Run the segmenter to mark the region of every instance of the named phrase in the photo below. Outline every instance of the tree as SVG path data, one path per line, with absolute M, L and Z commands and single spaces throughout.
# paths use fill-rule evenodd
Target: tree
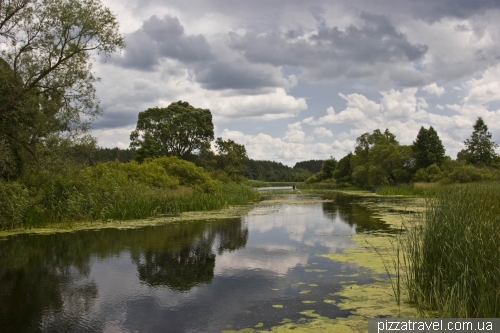
M 216 141 L 216 146 L 218 153 L 216 157 L 217 165 L 217 169 L 222 170 L 231 177 L 234 177 L 242 174 L 244 170 L 244 167 L 248 160 L 248 157 L 244 145 L 239 144 L 230 139 L 224 141 L 220 136 Z
M 323 161 L 322 165 L 321 170 L 317 175 L 317 177 L 320 181 L 333 178 L 333 173 L 338 163 L 336 159 L 332 157 L 330 157 L 330 158 L 324 161 Z
M 459 153 L 461 159 L 465 159 L 468 163 L 478 166 L 491 166 L 492 163 L 497 155 L 494 150 L 499 146 L 491 140 L 492 134 L 488 132 L 488 128 L 481 117 L 479 117 L 473 127 L 473 132 L 470 139 L 468 139 L 464 142 L 466 146 L 466 150 Z
M 195 108 L 187 102 L 178 101 L 171 104 L 166 108 L 150 108 L 139 113 L 136 130 L 131 133 L 130 138 L 130 148 L 138 148 L 137 155 L 138 160 L 141 161 L 149 157 L 176 156 L 185 159 L 190 159 L 195 151 L 208 148 L 211 142 L 214 138 L 214 127 L 212 121 L 212 116 L 210 110 L 206 109 Z
M 100 113 L 99 102 L 95 95 L 94 83 L 98 80 L 91 72 L 93 54 L 101 54 L 107 57 L 118 49 L 124 47 L 123 37 L 118 33 L 118 23 L 109 9 L 103 6 L 99 0 L 0 0 L 0 44 L 2 48 L 0 70 L 0 139 L 7 140 L 10 148 L 15 150 L 20 147 L 36 158 L 35 147 L 49 136 L 63 132 L 70 133 L 85 131 L 89 123 Z
M 351 159 L 353 155 L 350 151 L 348 154 L 341 159 L 339 161 L 333 174 L 334 179 L 339 183 L 350 183 L 352 182 L 352 178 L 351 176 L 352 172 L 351 165 Z
M 410 177 L 410 170 L 413 168 L 411 146 L 400 146 L 395 136 L 387 128 L 384 133 L 377 129 L 372 134 L 366 133 L 357 138 L 357 145 L 355 149 L 355 153 L 350 160 L 353 171 L 352 177 L 355 184 L 362 187 L 369 187 L 383 185 L 390 185 L 409 181 Z
M 422 168 L 426 168 L 433 164 L 440 165 L 445 157 L 445 149 L 437 133 L 432 126 L 427 130 L 422 126 L 417 135 L 417 139 L 413 142 L 412 149 L 414 154 L 415 162 L 415 167 L 417 170 Z

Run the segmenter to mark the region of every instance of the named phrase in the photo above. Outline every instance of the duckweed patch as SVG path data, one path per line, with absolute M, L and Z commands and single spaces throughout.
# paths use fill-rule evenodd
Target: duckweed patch
M 308 273 L 315 272 L 319 273 L 326 272 L 327 272 L 327 270 L 321 269 L 305 269 L 304 271 Z

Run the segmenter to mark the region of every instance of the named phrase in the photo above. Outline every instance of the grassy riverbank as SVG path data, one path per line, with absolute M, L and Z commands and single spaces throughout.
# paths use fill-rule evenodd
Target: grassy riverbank
M 124 163 L 110 162 L 86 168 L 71 168 L 63 169 L 56 173 L 43 173 L 31 174 L 20 181 L 0 182 L 0 198 L 3 203 L 0 209 L 0 229 L 33 228 L 46 226 L 59 223 L 74 223 L 94 221 L 125 220 L 140 219 L 165 215 L 176 215 L 189 211 L 204 211 L 220 209 L 233 205 L 239 205 L 258 198 L 258 194 L 249 186 L 233 183 L 222 183 L 213 179 L 205 172 L 191 163 L 172 157 L 164 157 L 139 164 L 135 162 Z
M 497 182 L 446 186 L 437 193 L 434 198 L 427 200 L 426 212 L 421 223 L 408 229 L 407 233 L 402 239 L 401 244 L 406 257 L 407 273 L 405 278 L 410 300 L 425 314 L 443 317 L 470 317 L 491 318 L 500 317 L 500 185 Z

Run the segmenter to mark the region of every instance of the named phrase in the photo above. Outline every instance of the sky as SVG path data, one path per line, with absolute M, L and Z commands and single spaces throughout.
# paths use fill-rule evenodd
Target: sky
M 93 69 L 101 81 L 96 87 L 104 114 L 93 123 L 93 133 L 101 147 L 128 148 L 130 132 L 135 129 L 138 113 L 152 107 L 167 107 L 170 103 L 183 100 L 198 108 L 211 109 L 216 135 L 245 145 L 249 158 L 260 160 L 273 160 L 292 166 L 299 161 L 312 159 L 341 158 L 354 149 L 357 137 L 366 132 L 389 129 L 401 144 L 412 144 L 421 126 L 436 128 L 449 157 L 454 159 L 472 133 L 472 127 L 478 117 L 482 117 L 493 135 L 493 141 L 500 143 L 500 0 L 383 0 L 379 1 L 365 0 L 334 1 L 322 0 L 260 0 L 248 1 L 226 0 L 101 0 L 111 10 L 120 22 L 120 32 L 125 36 L 126 48 L 108 58 L 96 57 Z

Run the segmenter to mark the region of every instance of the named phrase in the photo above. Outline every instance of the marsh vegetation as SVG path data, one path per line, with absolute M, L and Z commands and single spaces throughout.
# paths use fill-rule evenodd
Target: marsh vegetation
M 402 236 L 401 243 L 407 267 L 405 279 L 410 301 L 417 306 L 421 313 L 430 316 L 463 318 L 464 317 L 493 318 L 500 316 L 500 205 L 500 183 L 483 183 L 475 184 L 454 185 L 440 189 L 435 196 L 427 200 L 427 206 L 422 221 L 414 226 L 408 227 L 407 234 Z

